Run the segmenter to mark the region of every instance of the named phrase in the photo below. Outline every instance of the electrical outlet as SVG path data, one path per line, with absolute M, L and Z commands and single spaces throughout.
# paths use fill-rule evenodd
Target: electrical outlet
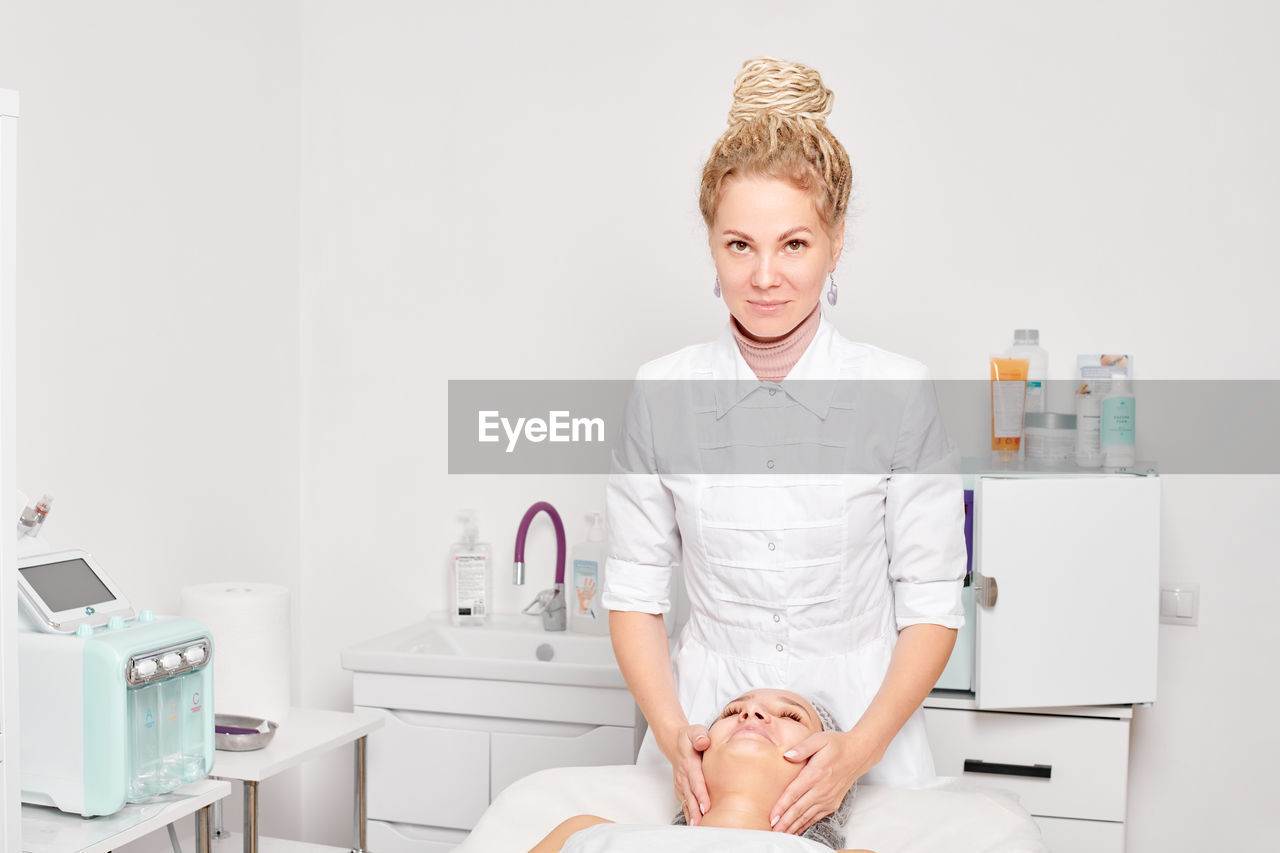
M 1162 581 L 1160 592 L 1160 619 L 1161 623 L 1191 626 L 1198 626 L 1198 616 L 1200 593 L 1198 584 L 1181 582 Z

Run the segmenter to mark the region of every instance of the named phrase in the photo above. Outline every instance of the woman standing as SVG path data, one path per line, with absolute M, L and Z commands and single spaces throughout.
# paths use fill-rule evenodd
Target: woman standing
M 848 155 L 824 124 L 833 98 L 814 69 L 770 58 L 748 60 L 737 80 L 729 124 L 704 167 L 699 201 L 717 274 L 714 291 L 732 315 L 719 338 L 644 364 L 632 399 L 607 492 L 611 539 L 605 597 L 618 664 L 650 727 L 639 761 L 669 760 L 689 824 L 696 825 L 709 803 L 700 765 L 709 723 L 726 701 L 756 687 L 779 687 L 816 697 L 849 729 L 812 733 L 787 755 L 806 764 L 772 809 L 774 829 L 797 834 L 836 809 L 856 779 L 902 785 L 934 773 L 919 707 L 944 668 L 963 618 L 959 592 L 965 569 L 962 495 L 953 446 L 941 426 L 926 369 L 918 362 L 843 338 L 822 314 L 821 297 L 838 301 L 833 274 L 842 251 L 851 177 Z M 684 571 L 692 609 L 672 661 L 662 617 L 669 609 L 668 586 L 676 564 Z

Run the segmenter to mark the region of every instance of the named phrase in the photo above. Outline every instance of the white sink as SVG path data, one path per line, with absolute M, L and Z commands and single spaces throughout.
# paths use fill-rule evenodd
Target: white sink
M 609 637 L 544 631 L 539 617 L 521 616 L 493 616 L 484 626 L 453 626 L 443 614 L 343 650 L 342 667 L 352 671 L 610 687 L 625 687 Z

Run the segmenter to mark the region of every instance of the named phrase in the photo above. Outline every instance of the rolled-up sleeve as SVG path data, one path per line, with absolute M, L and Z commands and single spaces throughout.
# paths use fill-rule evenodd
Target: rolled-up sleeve
M 673 568 L 680 560 L 681 542 L 673 496 L 662 480 L 656 465 L 650 409 L 645 394 L 646 383 L 638 379 L 634 384 L 628 401 L 622 429 L 614 448 L 606 498 L 606 507 L 609 525 L 609 556 L 606 563 L 603 602 L 608 609 L 663 614 L 670 611 L 670 585 Z
M 914 624 L 929 623 L 957 629 L 965 624 L 961 593 L 966 566 L 963 493 L 958 451 L 943 428 L 931 379 L 923 368 L 919 378 L 906 381 L 903 412 L 887 487 L 885 526 L 890 578 L 894 593 L 896 623 L 899 630 Z

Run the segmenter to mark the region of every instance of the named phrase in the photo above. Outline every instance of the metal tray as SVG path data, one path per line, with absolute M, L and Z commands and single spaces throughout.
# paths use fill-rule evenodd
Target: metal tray
M 215 719 L 215 749 L 227 751 L 251 751 L 261 749 L 269 744 L 278 727 L 275 722 L 251 717 L 222 714 L 216 714 Z M 250 730 L 243 732 L 230 732 L 218 731 L 222 727 Z

